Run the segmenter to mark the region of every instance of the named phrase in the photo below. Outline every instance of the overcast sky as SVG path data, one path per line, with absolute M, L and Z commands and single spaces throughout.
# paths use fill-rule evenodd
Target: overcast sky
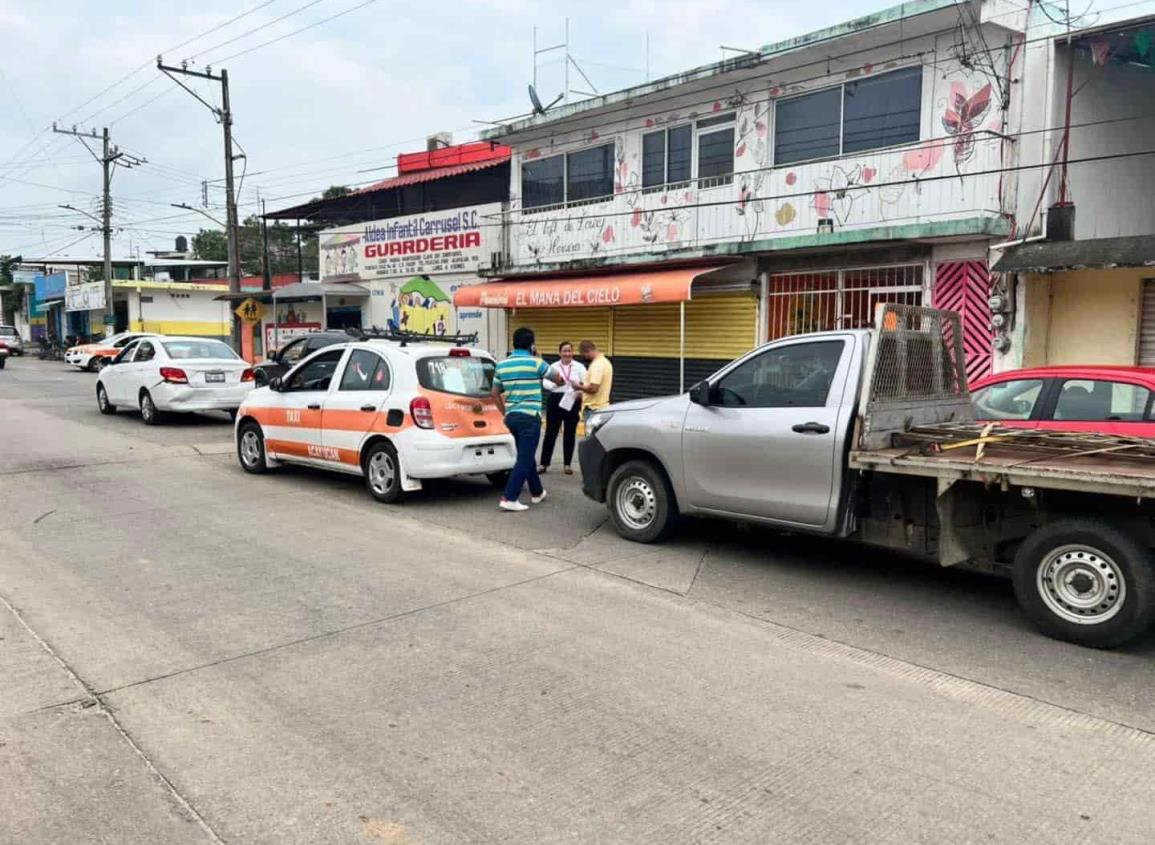
M 0 0 L 0 249 L 0 253 L 99 255 L 99 239 L 76 231 L 91 220 L 56 207 L 64 202 L 94 212 L 100 185 L 99 167 L 76 140 L 44 131 L 54 120 L 99 128 L 109 124 L 116 144 L 149 160 L 139 168 L 116 172 L 113 188 L 118 237 L 113 252 L 167 247 L 178 233 L 190 234 L 209 222 L 169 206 L 176 201 L 200 206 L 202 179 L 219 179 L 223 173 L 221 131 L 208 110 L 152 67 L 159 52 L 174 65 L 182 59 L 229 69 L 236 138 L 248 155 L 241 214 L 254 212 L 258 188 L 271 209 L 295 204 L 333 184 L 363 182 L 391 175 L 391 170 L 362 171 L 391 165 L 397 152 L 423 149 L 426 135 L 451 130 L 458 142 L 474 138 L 480 120 L 493 120 L 524 112 L 532 69 L 532 30 L 537 25 L 541 44 L 560 42 L 565 15 L 569 13 L 571 50 L 601 92 L 644 82 L 648 32 L 652 77 L 718 60 L 720 44 L 751 48 L 843 21 L 889 4 L 857 0 L 818 4 L 781 0 L 591 0 L 570 4 L 516 0 L 458 0 L 454 3 L 347 0 L 200 0 L 194 3 L 147 0 Z M 543 56 L 539 82 L 544 98 L 561 91 L 561 67 Z M 348 14 L 266 46 L 261 44 L 350 9 Z M 196 86 L 211 103 L 218 99 L 216 86 Z M 219 218 L 223 192 L 216 188 L 209 196 Z

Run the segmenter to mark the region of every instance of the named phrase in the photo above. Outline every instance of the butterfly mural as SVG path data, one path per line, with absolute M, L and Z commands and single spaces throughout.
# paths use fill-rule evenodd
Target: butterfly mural
M 949 103 L 942 117 L 943 129 L 954 139 L 953 148 L 954 162 L 957 170 L 972 157 L 975 151 L 975 133 L 990 108 L 992 91 L 992 86 L 988 83 L 973 94 L 968 95 L 966 85 L 957 81 L 951 84 Z

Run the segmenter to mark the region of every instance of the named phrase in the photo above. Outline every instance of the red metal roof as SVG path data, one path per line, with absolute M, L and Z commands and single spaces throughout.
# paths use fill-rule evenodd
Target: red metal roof
M 506 163 L 509 159 L 508 152 L 503 158 L 486 161 L 474 162 L 413 172 L 387 179 L 355 191 L 354 194 L 362 194 L 427 182 L 490 168 Z

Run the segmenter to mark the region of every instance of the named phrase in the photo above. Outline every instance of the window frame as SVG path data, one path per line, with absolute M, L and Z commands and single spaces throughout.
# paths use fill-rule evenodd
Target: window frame
M 1053 423 L 1081 423 L 1128 424 L 1155 422 L 1151 415 L 1155 408 L 1155 389 L 1141 382 L 1124 378 L 1110 378 L 1069 375 L 1056 375 L 1050 377 L 1051 385 L 1046 406 L 1040 416 L 1041 421 Z M 1057 419 L 1055 415 L 1062 397 L 1063 388 L 1066 383 L 1079 381 L 1092 382 L 1101 382 L 1113 385 L 1120 384 L 1147 391 L 1147 401 L 1141 418 L 1137 420 L 1089 420 Z
M 616 181 L 614 170 L 617 152 L 617 141 L 614 139 L 604 143 L 565 151 L 526 161 L 524 155 L 519 162 L 518 181 L 521 198 L 521 213 L 530 213 L 597 204 L 613 200 L 616 195 L 614 189 Z M 569 155 L 606 147 L 611 148 L 610 161 L 610 192 L 604 195 L 574 200 L 569 199 Z M 525 206 L 525 168 L 527 164 L 544 162 L 556 158 L 562 159 L 562 201 L 559 203 Z
M 689 186 L 696 178 L 695 174 L 697 157 L 697 134 L 694 122 L 684 122 L 673 126 L 669 126 L 642 133 L 642 193 L 652 193 L 669 190 L 674 190 Z M 689 174 L 687 178 L 674 181 L 670 180 L 670 132 L 688 128 L 690 141 L 689 150 Z M 656 135 L 661 135 L 663 142 L 662 150 L 663 160 L 662 173 L 663 181 L 657 184 L 648 186 L 644 185 L 645 173 L 645 139 Z
M 339 371 L 343 373 L 343 360 L 348 350 L 344 348 L 338 349 L 324 349 L 312 354 L 301 360 L 291 369 L 287 372 L 282 381 L 283 388 L 282 392 L 288 393 L 329 392 L 332 388 L 334 379 Z M 340 356 L 335 363 L 333 372 L 330 376 L 329 385 L 323 389 L 300 387 L 292 387 L 292 379 L 303 369 L 321 358 L 335 352 Z
M 804 339 L 792 339 L 786 342 L 776 343 L 768 348 L 758 350 L 734 362 L 728 368 L 712 377 L 707 381 L 711 407 L 725 408 L 742 411 L 755 410 L 774 410 L 830 407 L 836 378 L 847 355 L 848 338 L 843 336 L 835 336 L 826 338 Z M 787 404 L 753 405 L 731 405 L 714 401 L 714 391 L 720 387 L 724 381 L 746 366 L 764 360 L 768 355 L 779 354 L 796 348 L 814 345 L 828 345 L 837 346 L 838 351 L 822 403 L 817 405 Z
M 856 151 L 851 155 L 859 155 L 903 147 L 923 142 L 923 98 L 925 82 L 925 68 L 920 63 L 905 66 L 842 81 L 836 84 L 786 96 L 773 98 L 774 109 L 771 137 L 771 168 L 802 166 L 809 163 L 838 160 L 845 157 L 845 89 L 847 84 L 861 82 L 868 79 L 877 79 L 888 75 L 908 72 L 917 69 L 920 73 L 920 86 L 918 128 L 918 139 Z M 793 101 L 832 90 L 839 90 L 838 141 L 838 153 L 834 155 L 825 155 L 782 162 L 779 161 L 777 141 L 779 104 Z
M 983 421 L 1023 423 L 1030 422 L 1036 422 L 1047 419 L 1047 412 L 1053 391 L 1053 379 L 1043 376 L 1024 376 L 992 382 L 970 393 L 971 401 L 977 414 L 979 410 L 977 397 L 980 392 L 1020 382 L 1039 382 L 1039 392 L 1035 399 L 1030 412 L 1026 417 L 977 417 Z
M 337 383 L 336 389 L 337 393 L 361 393 L 368 392 L 386 394 L 391 391 L 393 378 L 392 370 L 386 357 L 374 350 L 368 349 L 351 349 L 341 369 L 341 376 Z M 372 356 L 377 359 L 377 364 L 370 376 L 370 384 L 372 384 L 372 378 L 377 369 L 383 367 L 385 372 L 385 383 L 383 387 L 345 387 L 345 379 L 353 363 L 353 359 L 359 352 Z

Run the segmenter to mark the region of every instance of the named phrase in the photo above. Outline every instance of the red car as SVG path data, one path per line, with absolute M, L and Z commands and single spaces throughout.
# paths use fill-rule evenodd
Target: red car
M 1155 418 L 1151 401 L 1155 394 L 1155 369 L 1123 366 L 1053 366 L 1004 372 L 981 379 L 970 386 L 976 418 L 980 420 L 996 420 L 1007 426 L 1149 437 L 1155 435 Z

